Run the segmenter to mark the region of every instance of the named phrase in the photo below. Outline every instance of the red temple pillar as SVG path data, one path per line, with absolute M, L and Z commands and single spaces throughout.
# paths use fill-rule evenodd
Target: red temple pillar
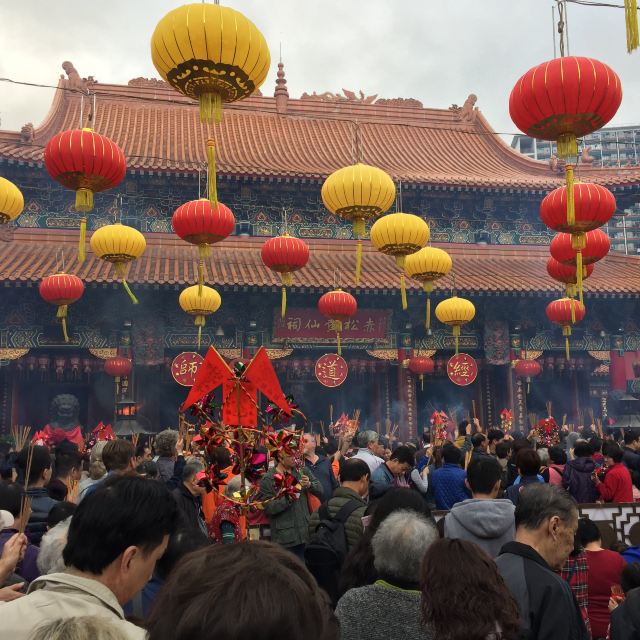
M 627 387 L 627 378 L 625 362 L 625 355 L 619 355 L 619 351 L 610 351 L 610 372 L 611 390 L 617 390 L 626 391 Z

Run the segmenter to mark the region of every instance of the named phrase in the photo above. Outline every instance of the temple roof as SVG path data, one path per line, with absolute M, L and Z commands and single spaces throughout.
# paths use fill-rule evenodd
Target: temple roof
M 562 287 L 546 274 L 548 247 L 447 244 L 440 246 L 452 255 L 459 293 L 482 295 L 559 295 Z M 86 282 L 99 285 L 117 282 L 112 265 L 97 259 L 90 251 L 82 266 L 76 263 L 78 235 L 77 231 L 26 229 L 16 229 L 10 242 L 0 242 L 0 282 L 35 285 L 45 276 L 56 272 L 60 248 L 64 251 L 69 271 L 76 274 Z M 399 273 L 392 258 L 379 253 L 368 242 L 364 243 L 362 281 L 359 287 L 351 285 L 355 259 L 355 241 L 309 240 L 310 260 L 306 267 L 293 275 L 293 287 L 299 291 L 325 291 L 334 285 L 336 272 L 341 274 L 343 286 L 352 291 L 387 293 L 397 291 Z M 205 281 L 215 287 L 230 289 L 279 288 L 280 276 L 262 264 L 260 251 L 265 239 L 252 237 L 231 237 L 214 247 L 205 265 Z M 147 248 L 145 254 L 131 265 L 128 281 L 134 285 L 166 285 L 178 288 L 197 281 L 197 249 L 170 234 L 155 233 L 147 235 Z M 614 298 L 637 296 L 640 292 L 640 257 L 611 254 L 595 266 L 594 274 L 585 282 L 585 297 Z M 452 280 L 445 278 L 434 287 L 448 292 Z M 421 286 L 408 280 L 409 289 L 418 290 Z
M 336 169 L 355 161 L 359 148 L 362 161 L 384 168 L 397 181 L 429 188 L 547 191 L 563 183 L 563 177 L 548 164 L 532 160 L 511 149 L 492 128 L 475 105 L 475 96 L 470 96 L 462 107 L 430 110 L 416 100 L 367 98 L 345 91 L 345 95 L 323 94 L 291 99 L 281 91 L 276 97 L 257 96 L 225 107 L 223 122 L 210 128 L 216 140 L 218 173 L 223 176 L 319 181 Z M 60 79 L 48 117 L 38 128 L 26 124 L 20 132 L 0 131 L 0 161 L 42 165 L 43 147 L 52 136 L 65 129 L 79 127 L 81 110 L 85 118 L 91 109 L 91 98 L 82 99 L 78 90 L 94 92 L 96 96 L 95 130 L 113 139 L 123 148 L 131 172 L 195 173 L 206 161 L 207 126 L 200 123 L 197 106 L 161 81 L 140 78 L 121 86 L 80 79 L 72 64 L 68 79 Z M 640 184 L 640 167 L 593 168 L 583 165 L 577 173 L 585 181 L 596 181 L 613 188 Z

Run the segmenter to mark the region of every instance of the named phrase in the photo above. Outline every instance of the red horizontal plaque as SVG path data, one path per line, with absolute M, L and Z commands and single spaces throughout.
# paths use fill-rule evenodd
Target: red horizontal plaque
M 279 310 L 274 311 L 274 339 L 312 339 L 335 342 L 336 338 L 336 329 L 335 322 L 322 316 L 316 308 L 289 308 L 282 319 Z M 391 312 L 387 310 L 371 309 L 373 310 L 359 309 L 354 316 L 344 321 L 341 334 L 342 341 L 357 340 L 386 340 L 388 332 Z

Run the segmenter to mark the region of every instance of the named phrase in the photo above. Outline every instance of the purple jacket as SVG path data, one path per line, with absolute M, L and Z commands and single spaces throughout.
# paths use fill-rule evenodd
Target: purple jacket
M 591 476 L 596 468 L 596 463 L 591 457 L 581 457 L 570 461 L 566 464 L 563 474 L 563 486 L 579 504 L 595 503 L 599 499 L 599 495 Z
M 24 557 L 18 564 L 15 570 L 16 573 L 30 583 L 41 575 L 37 565 L 37 560 L 39 548 L 34 545 L 29 543 L 27 546 Z M 15 529 L 3 529 L 0 533 L 0 554 L 1 556 L 5 543 L 19 530 Z

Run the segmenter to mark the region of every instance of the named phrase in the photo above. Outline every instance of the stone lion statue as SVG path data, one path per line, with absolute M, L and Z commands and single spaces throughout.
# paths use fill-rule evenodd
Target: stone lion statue
M 80 404 L 78 400 L 74 395 L 68 394 L 59 394 L 53 398 L 50 407 L 50 419 L 49 426 L 54 429 L 62 429 L 66 431 L 71 431 L 79 426 L 79 420 Z

